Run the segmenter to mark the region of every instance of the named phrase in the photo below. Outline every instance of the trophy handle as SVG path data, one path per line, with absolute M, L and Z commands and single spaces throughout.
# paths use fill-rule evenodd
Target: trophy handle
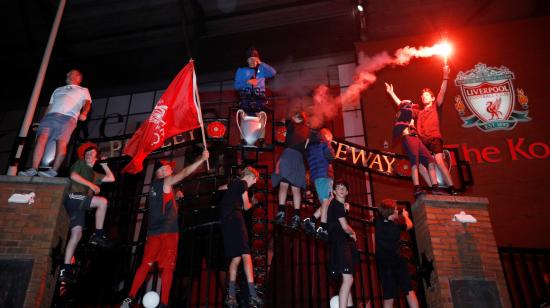
M 244 138 L 241 128 L 239 122 L 240 124 L 240 119 L 244 113 L 245 112 L 241 109 L 239 109 L 236 113 L 236 121 L 237 127 L 239 131 L 241 139 L 242 138 Z
M 266 128 L 267 116 L 266 112 L 262 111 L 261 111 L 258 113 L 261 126 L 258 136 L 259 136 L 262 138 L 263 138 L 265 129 Z
M 443 150 L 444 156 L 444 160 L 446 164 L 448 167 L 448 171 L 451 172 L 452 168 L 452 164 L 451 155 L 450 151 L 446 149 Z

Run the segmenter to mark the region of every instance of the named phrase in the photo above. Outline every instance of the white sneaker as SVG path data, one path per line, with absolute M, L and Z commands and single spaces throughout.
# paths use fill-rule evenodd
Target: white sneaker
M 49 169 L 45 171 L 40 171 L 38 172 L 39 176 L 44 177 L 55 177 L 57 176 L 57 172 L 52 169 Z
M 38 175 L 37 169 L 31 168 L 24 171 L 20 171 L 18 172 L 18 176 L 27 176 L 32 177 Z
M 125 299 L 124 300 L 121 305 L 120 307 L 123 308 L 131 308 L 132 306 L 132 302 L 133 302 L 132 298 L 129 297 Z

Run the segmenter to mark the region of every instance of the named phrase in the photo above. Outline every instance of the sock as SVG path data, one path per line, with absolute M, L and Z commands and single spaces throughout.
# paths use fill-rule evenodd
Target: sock
M 328 230 L 328 228 L 327 223 L 325 223 L 321 222 L 320 225 L 320 227 L 324 229 L 324 230 Z
M 161 303 L 165 305 L 168 305 L 169 301 L 170 293 L 171 286 L 173 278 L 173 271 L 170 269 L 164 269 L 161 275 L 161 282 L 162 286 L 161 291 Z
M 310 216 L 310 221 L 315 224 L 317 222 L 317 218 L 313 215 Z
M 134 298 L 135 298 L 136 295 L 138 290 L 139 289 L 146 278 L 149 271 L 150 267 L 147 263 L 142 263 L 144 264 L 141 264 L 137 271 L 133 281 L 130 293 L 129 292 L 129 297 Z
M 104 229 L 96 229 L 94 233 L 96 236 L 101 237 L 104 235 Z
M 279 204 L 278 207 L 278 212 L 284 212 L 285 208 L 285 205 L 283 204 Z
M 294 208 L 293 213 L 294 216 L 298 216 L 299 218 L 300 214 L 300 209 L 295 209 Z
M 229 281 L 229 285 L 228 294 L 231 296 L 235 297 L 236 295 L 236 285 L 235 281 Z
M 250 297 L 257 297 L 256 290 L 254 284 L 254 283 L 249 282 L 248 285 L 249 293 Z

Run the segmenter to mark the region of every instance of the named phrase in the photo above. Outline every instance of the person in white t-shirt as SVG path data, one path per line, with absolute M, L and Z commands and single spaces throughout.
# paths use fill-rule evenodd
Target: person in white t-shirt
M 91 106 L 91 97 L 87 88 L 80 86 L 83 78 L 82 74 L 77 70 L 73 69 L 67 73 L 66 85 L 55 89 L 51 97 L 46 114 L 42 119 L 37 132 L 37 138 L 32 161 L 32 167 L 28 170 L 19 172 L 18 175 L 25 176 L 34 176 L 38 175 L 48 177 L 55 177 L 60 166 L 65 158 L 67 145 L 76 126 L 78 120 L 85 121 Z M 56 150 L 54 162 L 52 168 L 46 171 L 37 171 L 45 150 L 47 143 L 51 140 L 56 140 Z

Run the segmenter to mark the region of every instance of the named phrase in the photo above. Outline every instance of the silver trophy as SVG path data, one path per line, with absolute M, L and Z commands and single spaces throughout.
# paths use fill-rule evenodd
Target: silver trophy
M 247 146 L 255 146 L 256 141 L 260 138 L 263 138 L 265 130 L 267 118 L 267 114 L 263 111 L 258 112 L 256 116 L 247 115 L 242 109 L 239 109 L 236 114 L 236 119 L 237 125 L 242 139 L 245 140 Z

